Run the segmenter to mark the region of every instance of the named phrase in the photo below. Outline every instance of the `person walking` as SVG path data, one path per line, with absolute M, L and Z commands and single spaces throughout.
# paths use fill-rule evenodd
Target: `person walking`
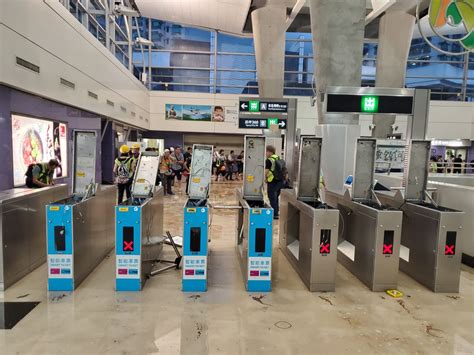
M 185 159 L 180 147 L 176 147 L 174 151 L 174 152 L 171 153 L 171 166 L 174 176 L 176 176 L 177 184 L 178 189 L 180 190 L 181 188 L 182 172 L 184 164 Z
M 270 204 L 274 211 L 274 219 L 279 219 L 279 198 L 281 190 L 283 186 L 286 170 L 285 161 L 276 154 L 276 150 L 274 146 L 268 145 L 266 149 L 265 174 L 267 185 L 267 192 Z
M 135 161 L 131 155 L 130 157 L 130 148 L 126 145 L 122 145 L 119 150 L 120 152 L 120 156 L 116 158 L 113 170 L 114 180 L 117 185 L 118 193 L 118 204 L 121 204 L 125 193 L 128 200 L 131 196 L 131 180 L 134 173 L 135 167 Z
M 163 185 L 164 191 L 164 195 L 175 195 L 172 191 L 172 181 L 174 178 L 173 171 L 171 165 L 172 163 L 170 155 L 170 150 L 166 148 L 162 156 L 160 156 L 159 171 L 161 181 Z

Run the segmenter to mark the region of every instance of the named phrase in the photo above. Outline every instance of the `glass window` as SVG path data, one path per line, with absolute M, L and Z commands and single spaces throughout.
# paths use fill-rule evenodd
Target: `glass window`
M 218 54 L 217 59 L 217 69 L 244 70 L 256 70 L 256 63 L 255 56 L 251 55 L 236 55 Z
M 224 53 L 243 53 L 254 54 L 254 43 L 253 38 L 245 38 L 239 37 L 218 33 L 217 36 L 217 51 Z

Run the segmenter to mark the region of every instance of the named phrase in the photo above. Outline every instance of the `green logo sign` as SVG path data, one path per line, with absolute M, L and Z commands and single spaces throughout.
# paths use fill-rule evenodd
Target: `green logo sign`
M 259 112 L 260 110 L 260 102 L 258 101 L 249 101 L 249 111 L 252 112 Z
M 374 113 L 378 112 L 378 106 L 379 100 L 378 96 L 362 96 L 361 101 L 361 112 L 368 113 Z
M 278 125 L 279 123 L 279 122 L 278 118 L 269 118 L 267 119 L 268 123 L 268 127 L 270 127 L 272 125 Z
M 431 0 L 429 9 L 428 18 L 430 27 L 434 34 L 448 42 L 461 44 L 462 51 L 453 52 L 440 48 L 427 38 L 433 35 L 423 32 L 420 19 L 420 2 L 417 4 L 416 13 L 420 33 L 431 47 L 443 53 L 451 55 L 460 55 L 474 51 L 474 0 Z M 444 34 L 454 30 L 457 35 L 456 38 L 450 38 Z

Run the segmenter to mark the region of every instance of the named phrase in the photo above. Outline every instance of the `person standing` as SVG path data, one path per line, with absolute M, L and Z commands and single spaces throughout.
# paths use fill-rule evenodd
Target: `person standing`
M 165 148 L 164 154 L 160 157 L 159 170 L 160 178 L 163 185 L 164 191 L 164 195 L 174 195 L 171 187 L 173 178 L 174 178 L 173 172 L 171 167 L 172 163 L 170 155 L 170 150 Z
M 462 172 L 462 168 L 463 162 L 462 155 L 460 154 L 455 158 L 453 160 L 453 173 L 457 174 L 461 174 Z
M 114 180 L 117 185 L 118 193 L 118 204 L 121 204 L 123 200 L 124 192 L 128 200 L 131 196 L 131 181 L 134 173 L 135 165 L 134 160 L 130 154 L 130 148 L 126 145 L 122 145 L 119 150 L 120 152 L 120 156 L 116 158 L 113 170 Z
M 39 188 L 51 186 L 55 184 L 53 178 L 55 169 L 59 166 L 59 162 L 55 159 L 51 159 L 48 163 L 42 163 L 30 164 L 25 174 L 26 177 L 25 182 L 26 186 L 30 188 Z
M 267 192 L 270 204 L 274 211 L 274 219 L 279 219 L 279 198 L 281 190 L 283 186 L 285 174 L 286 167 L 285 166 L 285 161 L 276 154 L 276 150 L 274 146 L 268 145 L 266 148 L 266 156 L 267 158 L 265 164 L 265 174 L 267 185 Z
M 192 154 L 192 147 L 189 146 L 187 149 L 187 151 L 183 154 L 185 162 Z
M 184 156 L 182 152 L 180 147 L 176 147 L 173 153 L 171 153 L 171 167 L 175 176 L 176 176 L 177 184 L 179 189 L 181 189 L 182 172 L 184 164 Z

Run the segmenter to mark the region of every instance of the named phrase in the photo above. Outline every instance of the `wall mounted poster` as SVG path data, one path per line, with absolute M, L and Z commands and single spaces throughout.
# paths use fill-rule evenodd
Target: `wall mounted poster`
M 200 121 L 225 122 L 226 116 L 226 108 L 222 106 L 199 105 L 177 104 L 165 104 L 165 120 L 170 120 Z
M 182 120 L 182 105 L 165 104 L 165 118 L 168 120 Z
M 66 124 L 62 123 L 39 119 L 18 115 L 12 115 L 12 140 L 14 180 L 14 186 L 20 186 L 25 184 L 25 172 L 30 164 L 46 162 L 54 158 L 58 160 L 61 165 L 55 170 L 54 178 L 67 177 L 67 129 Z

